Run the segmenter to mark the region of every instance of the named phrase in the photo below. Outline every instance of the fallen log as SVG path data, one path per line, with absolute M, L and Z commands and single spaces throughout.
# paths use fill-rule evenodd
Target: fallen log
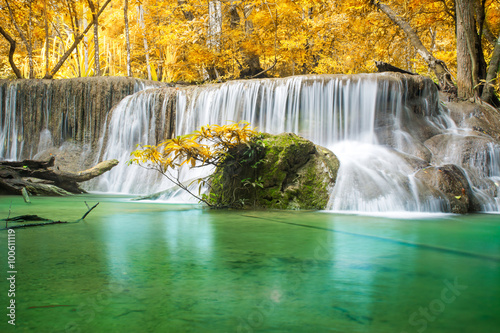
M 388 63 L 379 61 L 375 61 L 375 64 L 377 68 L 377 71 L 381 73 L 382 72 L 395 72 L 407 74 L 412 75 L 417 75 L 417 74 L 410 72 L 394 66 Z
M 38 169 L 43 168 L 41 169 L 46 169 L 54 166 L 55 158 L 53 155 L 49 160 L 45 161 L 34 160 L 12 161 L 0 161 L 0 166 L 20 167 L 23 168 Z
M 80 187 L 78 183 L 90 180 L 103 174 L 111 169 L 118 164 L 118 160 L 110 160 L 102 162 L 89 169 L 75 173 L 58 170 L 48 169 L 54 165 L 54 156 L 47 161 L 36 161 L 32 160 L 16 161 L 6 161 L 0 162 L 0 194 L 7 194 L 22 195 L 22 188 L 26 188 L 30 195 L 52 195 L 59 196 L 73 194 L 86 193 Z
M 87 181 L 99 176 L 104 173 L 110 170 L 119 163 L 118 160 L 110 160 L 104 161 L 99 163 L 93 167 L 83 171 L 75 173 L 73 173 L 58 171 L 57 174 L 60 178 L 71 180 L 78 182 L 82 182 Z

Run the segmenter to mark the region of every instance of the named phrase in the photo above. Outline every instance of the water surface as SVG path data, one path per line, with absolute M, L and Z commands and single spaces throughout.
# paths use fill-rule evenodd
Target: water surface
M 100 205 L 81 223 L 16 229 L 16 327 L 7 324 L 5 313 L 0 324 L 0 332 L 398 332 L 500 332 L 500 219 L 498 215 L 445 215 L 429 218 L 402 219 L 308 212 L 212 211 L 199 206 L 132 202 L 126 197 L 93 195 L 59 198 L 33 197 L 31 205 L 26 205 L 20 197 L 0 197 L 0 217 L 30 214 L 61 220 L 78 220 L 87 210 L 84 201 L 91 205 L 99 201 Z M 2 277 L 7 270 L 7 231 L 0 231 Z M 0 285 L 2 308 L 8 306 L 6 278 L 2 278 Z

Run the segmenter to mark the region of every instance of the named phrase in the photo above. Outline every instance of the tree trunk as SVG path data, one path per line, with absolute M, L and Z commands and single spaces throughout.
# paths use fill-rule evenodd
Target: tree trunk
M 49 58 L 49 49 L 50 45 L 49 32 L 48 22 L 47 5 L 47 0 L 44 3 L 44 19 L 45 39 L 45 73 L 46 75 L 49 71 L 49 63 L 50 65 Z
M 83 38 L 93 25 L 95 21 L 94 19 L 86 28 L 83 33 L 78 36 L 71 46 L 64 54 L 51 72 L 46 75 L 45 75 L 44 79 L 52 79 L 53 77 L 58 71 L 69 56 L 74 50 Z M 107 0 L 105 4 L 102 6 L 97 15 L 97 19 L 106 7 L 111 1 L 112 0 Z
M 183 10 L 182 8 L 186 3 L 188 1 L 184 0 L 178 0 L 177 2 L 179 7 L 181 7 L 181 10 L 184 16 L 187 21 L 192 21 L 194 18 L 194 14 L 193 16 L 192 12 Z
M 7 194 L 21 194 L 23 188 L 27 188 L 32 194 L 63 195 L 67 192 L 74 193 L 83 193 L 84 191 L 79 187 L 78 183 L 90 180 L 108 171 L 118 164 L 118 160 L 111 160 L 102 162 L 87 170 L 75 173 L 47 169 L 54 165 L 54 157 L 47 161 L 39 161 L 29 160 L 9 162 L 9 161 L 0 162 L 0 193 Z
M 33 78 L 33 61 L 32 52 L 31 41 L 29 42 L 15 20 L 10 4 L 8 0 L 5 0 L 9 13 L 12 22 L 15 28 L 23 42 L 24 43 L 28 53 L 29 65 L 29 78 Z M 31 29 L 31 0 L 29 2 L 29 29 Z M 29 35 L 30 39 L 32 38 Z
M 29 77 L 30 79 L 34 78 L 34 67 L 33 56 L 32 35 L 32 5 L 32 0 L 27 1 L 29 5 L 29 9 L 28 30 L 28 41 L 27 48 L 28 52 L 29 70 Z
M 101 74 L 100 67 L 99 46 L 99 37 L 98 30 L 99 26 L 98 21 L 98 14 L 92 0 L 87 0 L 92 13 L 93 20 L 94 26 L 94 73 L 95 76 L 100 76 Z M 99 6 L 99 1 L 97 0 L 97 6 Z
M 209 18 L 207 34 L 207 45 L 210 50 L 216 55 L 220 50 L 221 43 L 222 21 L 222 5 L 220 0 L 210 0 L 208 3 L 208 14 Z M 210 80 L 214 80 L 218 79 L 222 74 L 223 76 L 222 69 L 217 66 L 216 62 L 208 65 L 206 69 Z
M 260 64 L 259 55 L 251 51 L 246 50 L 242 50 L 243 58 L 243 67 L 240 73 L 240 77 L 253 77 L 257 74 L 264 72 Z M 246 38 L 250 39 L 254 30 L 253 21 L 249 18 L 254 8 L 253 4 L 249 3 L 244 5 L 245 31 Z M 267 75 L 263 75 L 264 77 Z
M 66 0 L 67 5 L 71 23 L 73 34 L 75 41 L 79 33 L 79 29 L 77 16 L 75 7 L 74 6 L 74 2 L 70 1 L 71 0 Z M 81 77 L 81 71 L 80 56 L 78 50 L 76 49 L 77 68 L 78 76 L 79 77 Z
M 231 3 L 229 10 L 230 26 L 231 29 L 236 29 L 239 27 L 240 23 L 240 17 L 238 12 L 237 7 L 235 4 Z
M 143 8 L 140 4 L 138 7 L 139 17 L 139 21 L 143 36 L 143 41 L 145 52 L 147 70 L 148 76 L 148 80 L 152 79 L 151 73 L 151 69 L 149 59 L 149 55 L 148 42 L 147 42 L 145 26 L 144 19 L 144 12 Z
M 425 47 L 416 33 L 410 25 L 393 11 L 390 7 L 378 1 L 374 1 L 373 4 L 387 16 L 390 20 L 401 28 L 406 34 L 410 42 L 417 52 L 424 60 L 435 74 L 439 81 L 440 88 L 444 91 L 454 91 L 455 89 L 449 70 L 444 62 L 434 57 Z
M 219 52 L 220 49 L 220 36 L 222 29 L 222 17 L 221 0 L 210 0 L 209 3 L 209 13 L 208 36 L 208 44 L 209 48 Z
M 479 97 L 480 89 L 479 83 L 481 79 L 485 77 L 484 69 L 485 65 L 479 38 L 476 29 L 476 21 L 474 17 L 474 7 L 470 0 L 456 0 L 457 26 L 457 79 L 458 97 L 466 99 L 474 97 Z
M 15 74 L 18 79 L 22 79 L 23 78 L 21 73 L 15 64 L 14 59 L 13 61 L 13 56 L 15 52 L 16 44 L 15 40 L 0 26 L 0 34 L 6 38 L 10 45 L 9 52 L 9 62 L 11 67 Z
M 127 64 L 127 76 L 130 77 L 132 76 L 131 63 L 130 44 L 129 31 L 128 10 L 128 0 L 124 0 L 124 12 L 125 32 L 126 44 Z
M 89 72 L 89 63 L 88 44 L 88 39 L 85 35 L 83 40 L 84 42 L 84 60 L 85 76 L 87 76 Z M 86 27 L 87 23 L 87 21 L 85 17 L 85 13 L 84 12 L 83 19 L 83 27 Z
M 500 69 L 500 33 L 497 39 L 489 66 L 486 78 L 486 84 L 483 90 L 481 98 L 485 101 L 497 107 L 500 107 L 499 101 L 495 94 L 495 90 L 494 87 L 495 83 L 499 84 L 497 80 Z

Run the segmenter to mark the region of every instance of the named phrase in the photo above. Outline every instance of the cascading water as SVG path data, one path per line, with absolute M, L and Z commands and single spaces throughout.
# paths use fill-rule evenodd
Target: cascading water
M 273 133 L 290 132 L 298 133 L 324 146 L 351 137 L 367 140 L 374 140 L 374 126 L 375 102 L 377 98 L 377 80 L 368 76 L 349 77 L 327 76 L 305 76 L 285 79 L 236 81 L 220 85 L 211 85 L 200 88 L 175 89 L 176 111 L 176 134 L 180 135 L 192 132 L 205 124 L 221 124 L 230 121 L 247 120 L 261 131 Z M 153 104 L 143 101 L 152 99 L 146 92 L 131 97 L 135 102 L 123 101 L 113 110 L 108 128 L 108 141 L 103 148 L 105 159 L 116 158 L 126 162 L 137 143 L 148 144 L 158 143 L 153 133 L 148 136 L 141 135 L 155 122 L 150 113 L 157 103 L 165 104 L 164 100 L 155 99 Z M 165 188 L 166 183 L 160 183 L 156 178 L 151 182 L 147 182 L 143 173 L 138 174 L 136 169 L 128 168 L 116 168 L 102 176 L 98 184 L 90 189 L 130 193 L 144 193 L 146 183 L 151 193 Z M 182 178 L 187 181 L 206 171 L 195 170 L 186 173 Z M 123 135 L 129 135 L 132 139 L 141 136 L 140 141 L 117 139 Z M 135 119 L 141 119 L 141 126 L 137 125 Z M 159 91 L 152 91 L 148 94 L 155 94 Z M 119 122 L 123 126 L 113 126 Z
M 147 193 L 172 186 L 166 179 L 162 179 L 161 175 L 146 170 L 136 165 L 128 165 L 127 161 L 130 160 L 130 153 L 139 143 L 148 144 L 154 143 L 166 137 L 171 130 L 169 125 L 171 121 L 168 116 L 169 95 L 165 96 L 160 90 L 147 91 L 141 92 L 124 98 L 113 110 L 112 116 L 107 118 L 100 141 L 101 150 L 99 150 L 97 158 L 102 160 L 117 159 L 123 162 L 114 168 L 112 172 L 108 172 L 104 177 L 100 177 L 86 184 L 91 190 L 117 193 Z
M 415 177 L 414 161 L 424 162 L 431 159 L 431 151 L 422 143 L 437 134 L 460 135 L 454 123 L 439 103 L 437 90 L 431 81 L 425 80 L 416 88 L 403 78 L 380 74 L 374 75 L 337 76 L 330 75 L 293 77 L 282 79 L 235 81 L 222 84 L 171 90 L 170 101 L 175 100 L 176 125 L 176 136 L 189 133 L 206 124 L 222 124 L 228 121 L 247 120 L 261 131 L 271 133 L 294 132 L 330 149 L 338 156 L 341 166 L 327 209 L 337 211 L 378 212 L 415 211 L 420 212 L 438 212 L 449 211 L 450 205 L 443 196 L 438 196 Z M 104 159 L 115 158 L 126 161 L 137 143 L 148 144 L 158 143 L 158 135 L 152 130 L 158 116 L 151 115 L 151 109 L 166 104 L 166 99 L 150 98 L 160 90 L 137 94 L 122 102 L 111 115 L 107 143 L 103 147 Z M 133 168 L 124 166 L 108 172 L 92 189 L 129 193 L 152 193 L 174 186 L 166 180 Z M 490 194 L 481 202 L 483 210 L 492 211 L 498 210 L 499 205 L 495 195 Z M 499 153 L 489 153 L 490 177 L 495 177 L 500 165 Z M 181 178 L 186 182 L 207 172 L 202 170 L 191 171 L 183 170 Z M 171 197 L 174 191 L 168 191 L 163 199 Z M 162 107 L 162 118 L 167 111 Z
M 0 93 L 0 105 L 5 105 L 5 109 L 10 111 L 5 113 L 5 117 L 0 117 L 0 142 L 3 142 L 0 146 L 0 157 L 7 160 L 15 160 L 18 156 L 18 151 L 22 151 L 23 147 L 24 141 L 18 140 L 18 137 L 23 135 L 23 123 L 22 114 L 20 115 L 15 112 L 16 108 L 16 94 L 17 90 L 15 86 L 7 90 L 6 92 Z
M 486 135 L 458 128 L 440 104 L 436 87 L 429 79 L 393 74 L 365 74 L 347 76 L 335 75 L 305 76 L 277 79 L 236 81 L 198 87 L 149 89 L 125 98 L 106 116 L 107 111 L 119 94 L 127 94 L 133 84 L 136 91 L 145 88 L 141 83 L 123 79 L 97 80 L 90 83 L 76 80 L 71 83 L 45 82 L 19 87 L 17 83 L 0 84 L 0 137 L 3 143 L 0 147 L 0 159 L 29 158 L 53 145 L 58 146 L 65 140 L 96 146 L 90 162 L 116 158 L 122 162 L 118 167 L 85 185 L 87 189 L 97 191 L 143 194 L 167 190 L 161 198 L 165 199 L 174 196 L 176 200 L 187 201 L 190 197 L 175 188 L 169 181 L 157 174 L 126 164 L 137 144 L 155 144 L 174 135 L 190 133 L 203 125 L 246 120 L 261 131 L 271 133 L 294 132 L 332 150 L 338 157 L 341 165 L 328 207 L 332 211 L 390 212 L 405 211 L 430 212 L 445 212 L 450 210 L 450 202 L 419 180 L 415 173 L 427 165 L 455 164 L 464 171 L 476 199 L 475 206 L 484 211 L 500 211 L 500 148 L 497 142 Z M 181 170 L 180 179 L 187 182 L 209 172 L 205 169 Z M 99 98 L 106 89 L 119 92 Z M 62 110 L 57 117 L 54 107 Z M 76 99 L 76 92 L 82 95 Z

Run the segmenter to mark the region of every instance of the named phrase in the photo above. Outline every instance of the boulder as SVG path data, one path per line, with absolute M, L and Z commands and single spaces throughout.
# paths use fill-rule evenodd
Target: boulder
M 450 205 L 450 212 L 458 214 L 464 214 L 475 209 L 472 204 L 473 200 L 473 194 L 469 184 L 467 178 L 462 169 L 452 164 L 448 164 L 439 167 L 433 166 L 422 169 L 417 172 L 415 176 L 428 187 L 442 193 L 449 203 Z
M 476 133 L 476 135 L 467 135 L 443 134 L 435 136 L 425 142 L 425 146 L 432 152 L 432 158 L 431 163 L 436 165 L 452 163 L 458 165 L 479 176 L 486 177 L 494 175 L 498 172 L 496 161 L 496 157 L 500 150 L 500 146 L 495 140 L 490 137 Z
M 279 135 L 265 134 L 249 143 L 238 147 L 229 151 L 229 155 L 221 166 L 217 168 L 212 178 L 210 196 L 219 199 L 224 206 L 281 209 L 324 209 L 328 202 L 330 193 L 335 183 L 339 164 L 337 157 L 330 151 L 292 133 L 284 133 Z
M 496 109 L 487 104 L 482 104 L 467 102 L 449 102 L 445 104 L 450 112 L 450 115 L 457 125 L 462 128 L 468 128 L 484 135 L 484 134 L 489 136 L 497 141 L 500 141 L 500 112 Z

